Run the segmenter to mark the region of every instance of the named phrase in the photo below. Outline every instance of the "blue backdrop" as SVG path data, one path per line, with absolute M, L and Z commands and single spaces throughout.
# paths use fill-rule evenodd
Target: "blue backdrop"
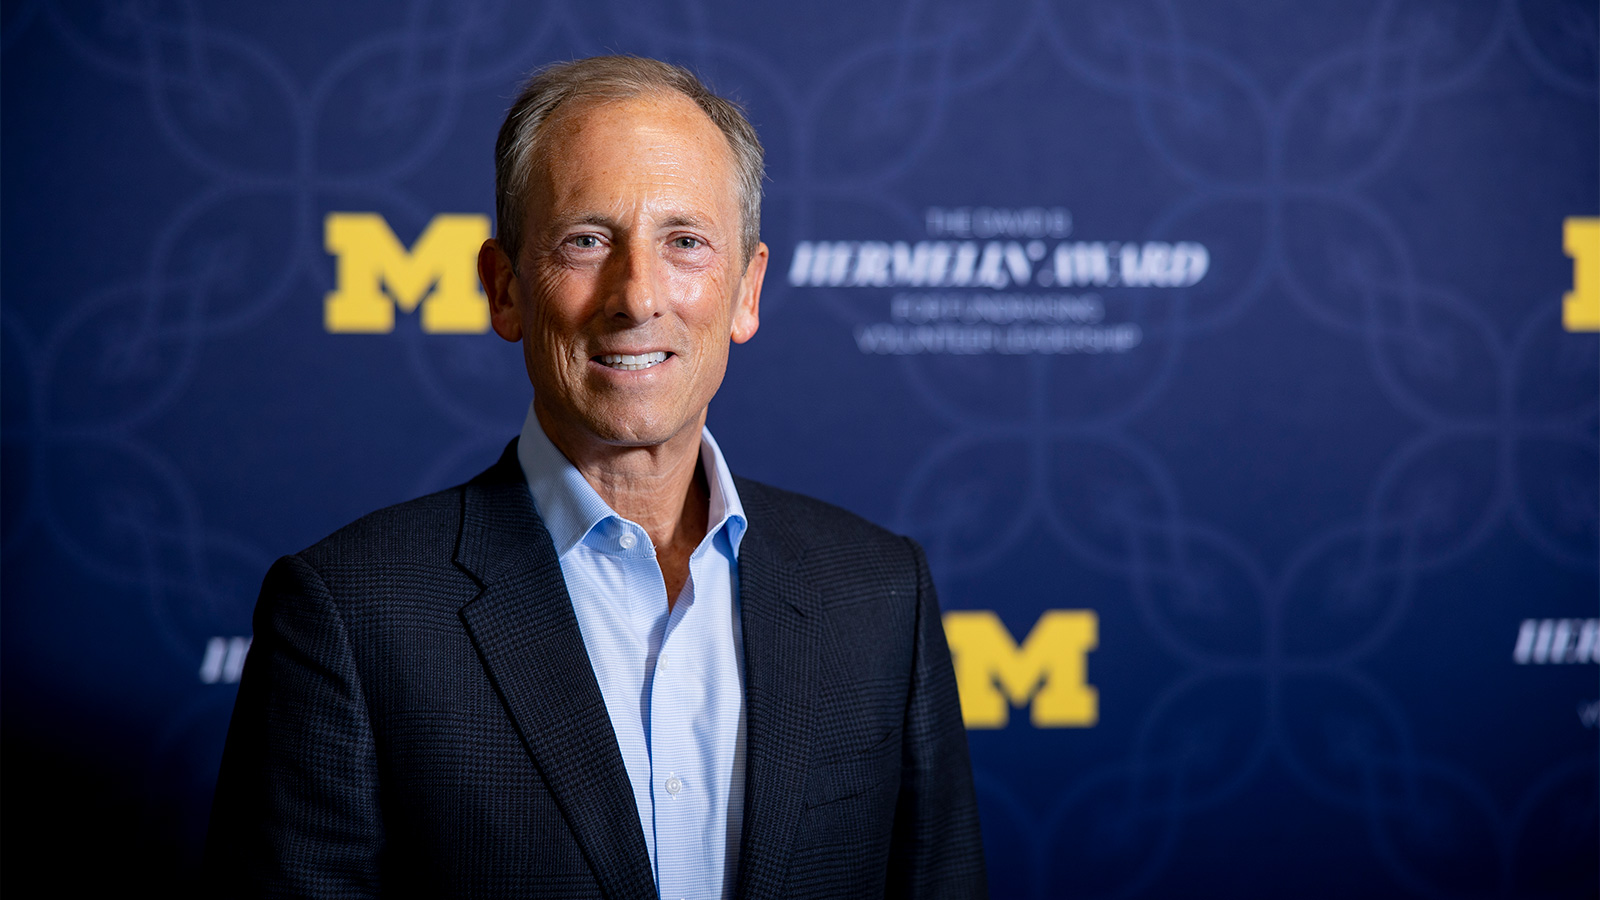
M 492 213 L 492 139 L 522 73 L 551 60 L 618 50 L 682 61 L 746 105 L 769 150 L 764 236 L 774 252 L 759 336 L 736 351 L 710 421 L 735 471 L 841 504 L 925 543 L 946 610 L 979 612 L 952 626 L 980 795 L 991 884 L 996 897 L 1595 897 L 1600 885 L 1597 337 L 1563 328 L 1563 294 L 1575 288 L 1563 220 L 1600 214 L 1596 5 L 1562 0 L 1039 3 L 818 2 L 758 14 L 737 3 L 137 3 L 4 2 L 0 385 L 3 389 L 3 711 L 6 880 L 196 888 L 193 874 L 256 591 L 268 564 L 366 511 L 463 480 L 490 463 L 519 426 L 530 394 L 518 350 L 489 334 L 444 334 L 401 308 L 389 333 L 329 332 L 323 307 L 338 278 L 329 215 L 374 212 L 410 248 L 439 215 Z M 462 255 L 444 241 L 427 270 L 444 278 Z M 92 865 L 59 856 L 85 845 Z

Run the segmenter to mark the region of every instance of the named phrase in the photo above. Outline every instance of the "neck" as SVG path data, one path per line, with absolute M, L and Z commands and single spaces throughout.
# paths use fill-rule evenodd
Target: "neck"
M 613 445 L 597 440 L 582 440 L 552 427 L 543 411 L 536 406 L 536 414 L 545 433 L 614 512 L 644 528 L 656 549 L 671 606 L 687 579 L 689 557 L 704 537 L 709 523 L 709 485 L 699 461 L 704 411 L 696 424 L 661 444 L 644 446 Z

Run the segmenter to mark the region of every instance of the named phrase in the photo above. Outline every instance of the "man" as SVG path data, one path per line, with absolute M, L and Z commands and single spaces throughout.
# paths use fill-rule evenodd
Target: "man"
M 532 79 L 509 113 L 497 146 L 498 239 L 484 244 L 478 264 L 498 335 L 521 343 L 535 393 L 522 434 L 495 466 L 465 485 L 373 514 L 274 566 L 264 584 L 215 802 L 207 859 L 225 882 L 267 894 L 669 898 L 978 897 L 984 891 L 974 792 L 951 666 L 926 561 L 917 546 L 831 506 L 733 477 L 704 424 L 730 348 L 755 334 L 768 249 L 758 241 L 761 148 L 744 116 L 684 70 L 651 60 L 606 57 L 551 67 Z

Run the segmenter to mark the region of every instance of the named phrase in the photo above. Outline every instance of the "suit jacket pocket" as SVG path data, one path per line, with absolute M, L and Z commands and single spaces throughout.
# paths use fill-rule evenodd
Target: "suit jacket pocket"
M 902 728 L 897 725 L 881 739 L 866 749 L 818 766 L 810 772 L 807 783 L 806 806 L 812 808 L 851 798 L 878 787 L 886 781 L 898 778 L 900 769 Z

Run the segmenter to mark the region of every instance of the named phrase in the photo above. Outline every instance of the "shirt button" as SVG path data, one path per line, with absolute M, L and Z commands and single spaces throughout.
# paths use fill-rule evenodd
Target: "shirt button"
M 637 545 L 638 539 L 631 531 L 624 531 L 619 538 L 619 544 L 625 550 L 631 550 Z
M 680 792 L 683 786 L 681 779 L 675 775 L 669 775 L 665 782 L 665 788 L 668 793 L 675 796 Z
M 658 670 L 665 671 L 668 667 L 668 654 L 662 653 L 658 658 Z

